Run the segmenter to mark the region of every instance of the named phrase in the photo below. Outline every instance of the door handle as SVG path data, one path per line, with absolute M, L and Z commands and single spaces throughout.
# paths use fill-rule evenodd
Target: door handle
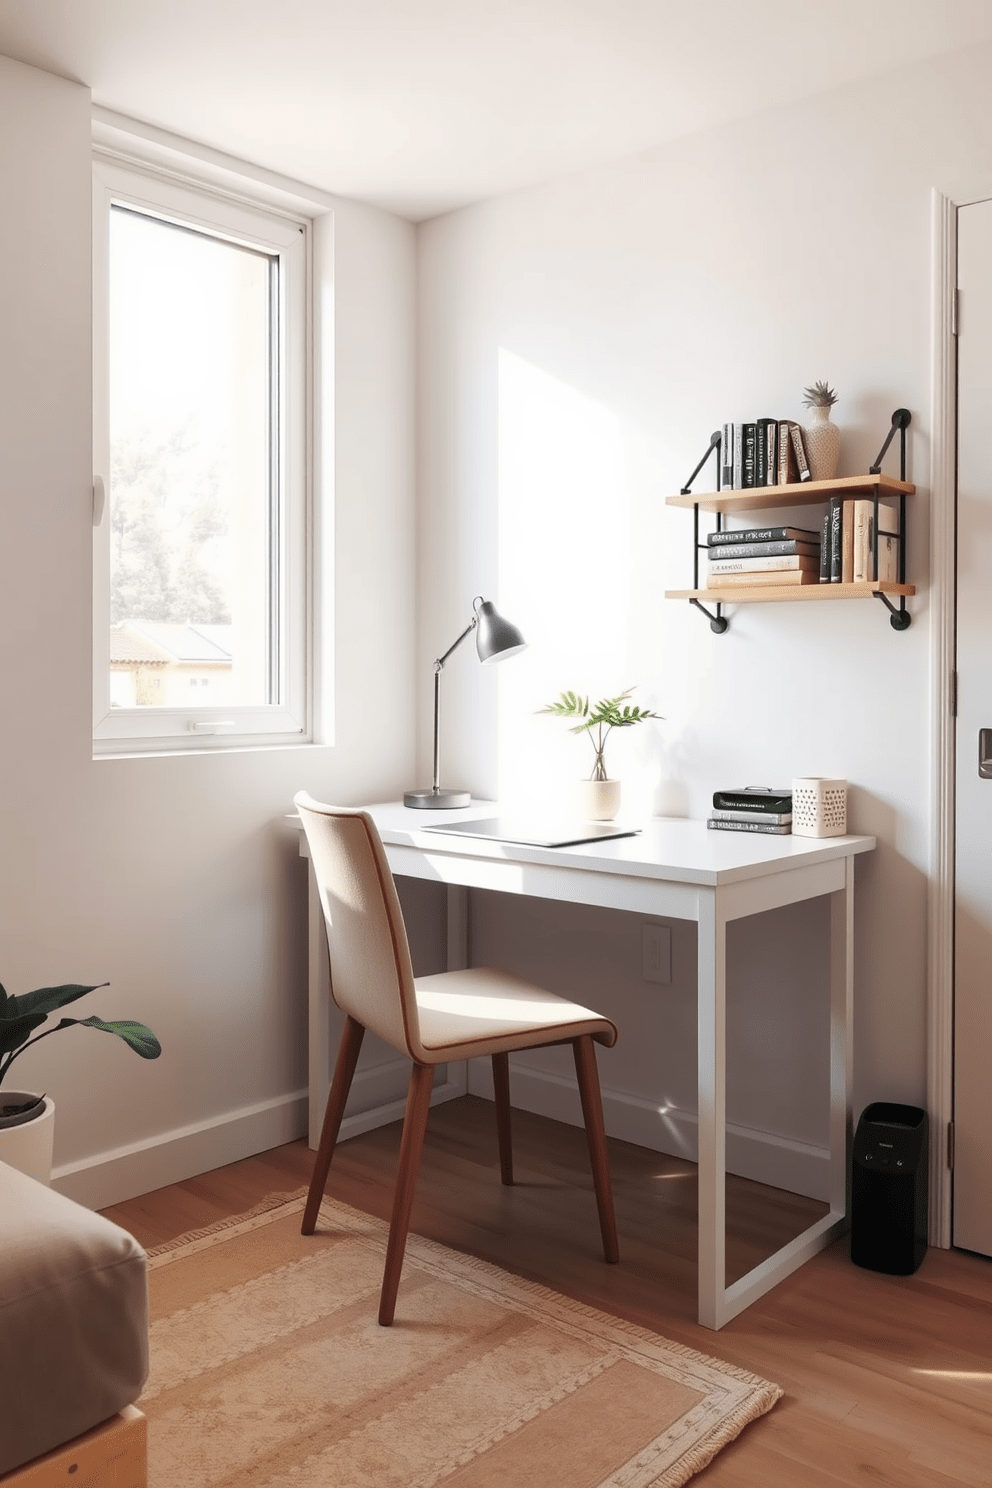
M 978 774 L 981 779 L 992 779 L 992 728 L 983 728 L 979 730 L 978 743 Z

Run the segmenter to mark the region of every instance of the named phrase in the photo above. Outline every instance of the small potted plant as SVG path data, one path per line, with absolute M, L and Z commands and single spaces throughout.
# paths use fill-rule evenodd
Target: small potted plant
M 107 1021 L 95 1016 L 84 1019 L 63 1018 L 53 1027 L 31 1037 L 52 1013 L 94 991 L 98 987 L 69 984 L 11 996 L 0 984 L 0 1160 L 48 1183 L 50 1178 L 55 1106 L 49 1096 L 5 1087 L 3 1083 L 14 1060 L 27 1048 L 53 1033 L 72 1026 L 86 1026 L 116 1035 L 144 1059 L 156 1059 L 162 1051 L 158 1039 L 146 1025 L 132 1020 Z
M 583 784 L 583 803 L 585 815 L 592 820 L 613 820 L 619 811 L 621 795 L 621 782 L 609 778 L 605 761 L 605 745 L 612 729 L 630 727 L 661 715 L 626 702 L 634 689 L 628 688 L 617 696 L 603 699 L 590 706 L 589 698 L 569 691 L 562 692 L 559 699 L 538 711 L 563 718 L 577 720 L 570 732 L 587 733 L 594 751 L 594 761 L 591 776 Z

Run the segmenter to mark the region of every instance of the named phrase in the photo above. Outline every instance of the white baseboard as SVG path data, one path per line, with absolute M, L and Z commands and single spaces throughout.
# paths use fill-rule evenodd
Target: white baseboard
M 306 1136 L 308 1129 L 308 1091 L 302 1090 L 148 1139 L 54 1168 L 51 1187 L 87 1207 L 102 1209 Z M 410 1063 L 403 1059 L 356 1072 L 351 1104 L 364 1108 L 343 1119 L 339 1141 L 403 1118 Z M 466 1094 L 465 1063 L 455 1063 L 440 1068 L 431 1103 L 436 1105 Z M 310 1137 L 314 1149 L 320 1135 Z
M 308 1093 L 305 1089 L 151 1138 L 53 1169 L 51 1187 L 89 1208 L 100 1209 L 295 1140 L 307 1133 Z
M 727 1172 L 814 1199 L 829 1200 L 829 1150 L 769 1133 L 728 1123 L 726 1139 Z M 698 1122 L 696 1112 L 670 1108 L 660 1108 L 656 1102 L 602 1088 L 605 1127 L 610 1136 L 695 1163 L 698 1156 Z M 575 1080 L 514 1065 L 512 1069 L 512 1105 L 573 1125 L 582 1126 L 581 1110 Z M 468 1088 L 470 1093 L 493 1100 L 492 1070 L 489 1060 L 475 1060 L 469 1065 Z
M 51 1187 L 89 1208 L 98 1210 L 295 1140 L 308 1133 L 308 1094 L 302 1090 L 53 1169 Z M 727 1172 L 812 1198 L 827 1199 L 829 1189 L 829 1150 L 741 1126 L 727 1125 Z M 697 1120 L 695 1112 L 659 1107 L 656 1102 L 603 1088 L 605 1126 L 610 1136 L 693 1162 L 697 1160 Z M 340 1141 L 403 1118 L 409 1061 L 390 1062 L 356 1074 L 353 1104 L 365 1107 L 343 1118 Z M 583 1124 L 574 1080 L 514 1065 L 512 1092 L 513 1105 L 573 1125 Z M 472 1062 L 447 1066 L 432 1094 L 432 1106 L 469 1093 L 493 1099 L 491 1064 L 487 1059 Z

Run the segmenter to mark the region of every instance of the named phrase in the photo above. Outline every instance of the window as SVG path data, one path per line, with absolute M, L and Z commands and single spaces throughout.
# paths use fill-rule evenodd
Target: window
M 98 157 L 95 167 L 94 338 L 95 471 L 106 487 L 106 510 L 94 533 L 94 748 L 99 753 L 300 741 L 309 739 L 307 509 L 307 222 L 153 172 Z

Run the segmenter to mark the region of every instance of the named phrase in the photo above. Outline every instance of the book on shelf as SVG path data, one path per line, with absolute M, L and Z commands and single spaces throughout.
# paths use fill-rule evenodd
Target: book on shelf
M 790 422 L 789 431 L 796 467 L 796 479 L 801 483 L 811 480 L 811 473 L 808 461 L 802 429 L 796 422 Z
M 733 431 L 732 489 L 743 489 L 743 423 L 734 423 L 732 427 Z
M 843 555 L 843 534 L 842 529 L 843 507 L 843 500 L 839 497 L 832 497 L 830 501 L 830 581 L 841 583 Z
M 710 558 L 708 568 L 709 574 L 752 573 L 761 573 L 783 571 L 795 572 L 802 571 L 815 572 L 818 580 L 819 574 L 819 555 L 796 554 Z
M 724 573 L 707 573 L 706 588 L 743 587 L 765 587 L 810 585 L 819 583 L 819 570 L 818 565 L 811 569 L 790 569 L 773 571 L 763 567 L 756 571 L 743 571 Z
M 841 583 L 853 583 L 854 556 L 855 500 L 845 498 L 842 502 L 842 544 Z
M 791 420 L 781 420 L 778 427 L 777 472 L 777 484 L 794 484 L 798 478 L 795 457 L 791 437 Z
M 799 555 L 815 558 L 819 563 L 820 553 L 819 540 L 801 541 L 793 539 L 766 541 L 729 543 L 709 546 L 708 557 L 710 562 L 733 558 L 752 558 Z
M 760 487 L 777 484 L 777 420 L 767 417 L 757 419 L 755 424 L 756 436 L 756 485 Z
M 741 821 L 734 821 L 712 817 L 707 820 L 707 827 L 715 830 L 734 831 L 772 835 L 790 835 L 792 831 L 791 824 L 787 825 L 773 824 L 769 821 L 753 819 Z
M 721 445 L 721 489 L 732 489 L 734 484 L 734 424 L 726 423 L 722 426 Z
M 756 813 L 737 809 L 727 809 L 713 808 L 712 816 L 715 820 L 737 822 L 754 820 Z M 787 812 L 764 812 L 760 814 L 762 820 L 774 825 L 785 826 L 792 823 L 792 814 L 791 810 Z
M 727 529 L 711 532 L 708 537 L 709 547 L 722 547 L 728 544 L 762 542 L 794 542 L 815 543 L 819 541 L 819 534 L 814 531 L 787 526 L 768 526 L 763 527 L 740 529 Z
M 723 788 L 714 792 L 712 800 L 713 808 L 719 810 L 741 810 L 750 813 L 775 814 L 792 811 L 793 800 L 791 788 L 758 787 Z
M 749 490 L 758 484 L 756 476 L 756 425 L 752 422 L 745 422 L 742 426 L 742 487 Z
M 875 535 L 874 530 L 874 504 L 873 500 L 859 499 L 854 502 L 852 582 L 871 582 L 874 578 Z M 899 532 L 899 510 L 892 503 L 879 501 L 878 506 L 878 520 L 881 534 L 878 539 L 878 580 L 888 582 L 898 582 L 899 566 L 899 538 L 892 535 Z
M 832 525 L 829 504 L 822 519 L 820 554 L 820 565 L 819 576 L 821 582 L 829 582 L 831 571 L 831 531 Z

